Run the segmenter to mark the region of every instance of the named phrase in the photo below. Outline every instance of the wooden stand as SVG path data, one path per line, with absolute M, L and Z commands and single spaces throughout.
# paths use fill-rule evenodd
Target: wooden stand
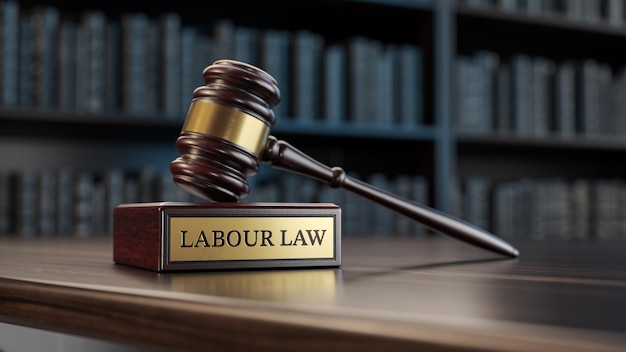
M 116 263 L 157 271 L 281 268 L 288 267 L 336 267 L 341 265 L 341 210 L 336 204 L 323 203 L 166 203 L 141 203 L 120 205 L 114 209 L 114 259 Z

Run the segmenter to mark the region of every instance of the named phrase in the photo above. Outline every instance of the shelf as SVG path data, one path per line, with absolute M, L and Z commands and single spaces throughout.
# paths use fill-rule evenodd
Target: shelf
M 533 14 L 521 11 L 507 11 L 495 9 L 466 6 L 458 6 L 456 12 L 458 19 L 498 23 L 499 25 L 531 27 L 546 30 L 578 32 L 584 32 L 599 35 L 626 38 L 626 27 L 613 26 L 607 23 L 568 19 L 564 15 L 547 13 L 545 14 Z
M 342 123 L 332 124 L 316 122 L 295 122 L 292 120 L 279 120 L 273 130 L 273 134 L 280 134 L 328 137 L 339 138 L 384 140 L 395 141 L 434 141 L 436 130 L 433 126 L 405 127 L 401 126 L 377 125 L 357 125 L 346 123 Z
M 154 141 L 175 141 L 179 134 L 184 120 L 176 121 L 158 117 L 122 114 L 100 114 L 76 112 L 57 111 L 46 109 L 14 109 L 0 108 L 0 136 L 25 136 L 55 138 Z M 313 137 L 346 138 L 352 140 L 382 140 L 407 142 L 414 141 L 432 141 L 435 137 L 435 128 L 428 126 L 412 127 L 408 128 L 399 126 L 358 126 L 347 123 L 332 125 L 317 121 L 312 123 L 304 123 L 285 120 L 279 120 L 271 133 L 285 135 L 293 137 Z
M 591 57 L 618 65 L 626 61 L 626 54 L 614 48 L 626 45 L 626 27 L 612 26 L 606 23 L 598 23 L 570 20 L 561 15 L 550 14 L 540 15 L 533 15 L 519 11 L 503 11 L 495 9 L 460 6 L 456 10 L 458 51 L 462 53 L 478 48 L 496 51 L 502 54 L 510 54 L 522 52 L 535 55 L 545 55 L 558 60 L 571 59 L 582 59 Z
M 626 143 L 622 140 L 607 138 L 538 138 L 507 136 L 471 136 L 466 135 L 458 137 L 457 149 L 458 159 L 457 165 L 459 178 L 471 176 L 486 176 L 494 180 L 503 179 L 538 178 L 554 177 L 570 179 L 587 178 L 605 178 L 626 177 L 626 166 L 623 162 L 626 151 Z
M 602 137 L 560 137 L 556 136 L 538 137 L 525 137 L 509 135 L 475 135 L 465 134 L 457 137 L 458 147 L 460 151 L 472 149 L 473 150 L 484 150 L 486 153 L 495 148 L 499 150 L 508 150 L 512 152 L 517 152 L 540 149 L 553 152 L 562 152 L 567 153 L 574 152 L 597 153 L 626 153 L 626 142 L 623 138 L 606 136 Z
M 61 111 L 48 109 L 20 108 L 11 109 L 7 108 L 0 108 L 0 136 L 25 136 L 36 137 L 102 140 L 175 141 L 180 131 L 183 121 L 167 121 L 163 119 L 158 119 L 153 116 L 137 116 L 110 113 L 112 114 Z
M 412 9 L 433 10 L 434 5 L 432 0 L 347 0 L 357 3 L 368 3 L 381 5 L 388 6 L 393 6 Z

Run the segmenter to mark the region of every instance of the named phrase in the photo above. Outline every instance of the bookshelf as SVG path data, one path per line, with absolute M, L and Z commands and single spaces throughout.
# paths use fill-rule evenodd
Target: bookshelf
M 505 237 L 528 236 L 512 232 L 512 223 L 539 223 L 538 228 L 523 230 L 535 238 L 567 237 L 574 225 L 587 229 L 576 236 L 597 236 L 602 212 L 614 214 L 614 221 L 626 229 L 626 216 L 619 209 L 626 200 L 614 199 L 610 210 L 600 210 L 602 188 L 612 187 L 624 194 L 620 183 L 626 173 L 620 159 L 626 149 L 621 88 L 626 81 L 626 55 L 618 50 L 626 40 L 622 0 L 602 0 L 596 9 L 572 7 L 585 1 L 428 0 L 306 1 L 214 1 L 209 3 L 153 1 L 148 8 L 141 2 L 114 3 L 93 0 L 88 6 L 50 0 L 3 0 L 0 60 L 0 149 L 2 184 L 0 234 L 16 233 L 17 211 L 8 209 L 20 196 L 12 187 L 24 170 L 89 173 L 93 186 L 92 198 L 111 203 L 115 200 L 190 200 L 188 195 L 167 187 L 169 162 L 179 154 L 173 148 L 194 88 L 201 85 L 201 70 L 218 58 L 232 58 L 258 65 L 278 79 L 283 101 L 275 108 L 279 120 L 272 133 L 328 165 L 338 165 L 360 178 L 473 222 Z M 407 229 L 405 221 L 374 205 L 337 190 L 264 167 L 251 181 L 252 193 L 245 201 L 332 201 L 343 207 L 347 234 L 375 232 L 424 233 L 422 228 Z M 512 204 L 528 208 L 542 201 L 551 205 L 544 212 L 560 219 L 562 226 L 537 214 L 526 214 Z M 107 179 L 121 172 L 127 184 L 113 197 Z M 58 36 L 45 38 L 40 26 L 47 23 Z M 531 78 L 544 83 L 534 87 L 517 78 Z M 550 195 L 557 203 L 538 197 L 541 192 Z M 36 61 L 37 65 L 23 65 L 25 58 Z M 585 213 L 586 224 L 575 223 Z M 97 222 L 106 224 L 106 214 Z M 28 71 L 25 67 L 47 67 Z
M 217 1 L 209 3 L 155 1 L 147 8 L 144 3 L 130 1 L 121 5 L 97 0 L 86 5 L 72 5 L 58 1 L 4 0 L 1 4 L 0 136 L 1 177 L 0 232 L 4 235 L 39 236 L 52 234 L 62 219 L 72 218 L 75 224 L 57 233 L 67 236 L 107 235 L 110 231 L 111 208 L 116 204 L 137 201 L 198 201 L 172 185 L 169 164 L 178 154 L 174 147 L 194 89 L 202 84 L 201 71 L 218 58 L 231 58 L 257 65 L 278 79 L 282 101 L 275 110 L 279 120 L 273 132 L 322 162 L 341 166 L 361 178 L 418 197 L 421 202 L 432 203 L 433 144 L 439 131 L 433 116 L 432 69 L 432 6 L 425 2 L 311 1 L 293 2 Z M 371 224 L 362 220 L 377 206 L 364 206 L 344 192 L 329 192 L 325 186 L 263 167 L 260 174 L 250 180 L 253 192 L 245 201 L 333 201 L 352 204 L 354 223 L 348 221 L 344 233 L 371 232 Z M 413 231 L 383 209 L 386 228 L 404 228 L 399 233 Z M 388 157 L 391 150 L 408 150 L 405 162 L 398 162 Z M 62 189 L 60 179 L 72 178 Z M 351 25 L 345 26 L 345 18 L 351 18 Z
M 508 237 L 552 238 L 623 237 L 624 223 L 624 169 L 619 161 L 626 150 L 624 140 L 623 76 L 625 60 L 624 54 L 614 51 L 625 43 L 624 2 L 615 0 L 599 1 L 573 1 L 524 2 L 506 1 L 458 1 L 456 9 L 455 76 L 460 88 L 454 92 L 457 105 L 453 123 L 456 130 L 454 163 L 456 167 L 458 210 L 490 224 L 491 230 Z M 470 211 L 469 204 L 484 203 Z

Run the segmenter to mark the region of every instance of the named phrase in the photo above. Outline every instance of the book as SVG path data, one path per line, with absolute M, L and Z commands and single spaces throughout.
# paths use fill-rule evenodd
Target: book
M 511 67 L 508 62 L 502 61 L 497 67 L 495 87 L 495 110 L 494 131 L 501 133 L 509 133 L 513 132 L 512 109 L 512 88 Z
M 258 66 L 259 64 L 259 44 L 258 46 L 259 29 L 253 27 L 243 26 L 236 26 L 234 29 L 234 49 L 233 58 L 236 60 L 253 65 Z
M 74 203 L 73 214 L 74 218 L 73 231 L 73 235 L 77 237 L 88 237 L 93 234 L 94 226 L 94 194 L 95 184 L 94 175 L 88 171 L 78 171 L 75 177 L 74 188 Z
M 369 39 L 369 43 L 366 47 L 367 51 L 365 66 L 368 72 L 364 77 L 364 84 L 366 84 L 364 91 L 365 97 L 364 101 L 365 105 L 363 111 L 362 118 L 358 123 L 365 125 L 375 125 L 378 121 L 380 110 L 380 101 L 378 96 L 381 83 L 380 67 L 381 55 L 384 45 L 380 40 Z
M 108 224 L 106 202 L 106 187 L 104 183 L 100 182 L 95 182 L 93 187 L 92 196 L 92 203 L 91 201 L 92 208 L 91 210 L 92 214 L 90 235 L 101 236 L 107 235 L 107 228 Z
M 364 200 L 364 202 L 368 208 L 368 216 L 364 217 L 368 221 L 366 233 L 372 235 L 379 236 L 388 235 L 394 227 L 394 218 L 395 214 L 394 211 L 377 203 Z M 393 180 L 389 179 L 385 174 L 377 172 L 372 174 L 368 177 L 368 183 L 377 188 L 384 191 L 391 191 L 393 188 Z
M 360 36 L 350 37 L 347 44 L 348 62 L 348 121 L 357 124 L 364 122 L 369 114 L 368 107 L 370 103 L 368 92 L 370 88 L 368 84 L 369 68 L 368 64 L 370 56 L 369 54 L 370 40 Z
M 591 193 L 590 186 L 591 180 L 584 178 L 580 178 L 572 181 L 570 195 L 570 199 L 572 210 L 572 217 L 573 221 L 571 238 L 575 239 L 588 238 L 591 232 L 590 227 L 590 218 L 591 214 L 590 201 Z
M 44 237 L 48 237 L 56 235 L 57 225 L 56 223 L 57 219 L 56 213 L 57 209 L 56 205 L 56 200 L 58 196 L 56 193 L 57 189 L 57 173 L 52 169 L 44 169 L 39 171 L 37 189 L 36 187 L 37 197 L 37 202 L 36 204 L 37 212 L 36 216 L 37 220 L 37 234 Z
M 38 222 L 37 217 L 38 191 L 38 171 L 34 169 L 27 169 L 21 170 L 17 173 L 16 186 L 16 202 L 15 200 L 16 214 L 15 225 L 18 236 L 28 238 L 37 236 L 37 226 Z
M 32 84 L 33 106 L 45 108 L 51 108 L 56 106 L 56 66 L 57 34 L 59 19 L 59 12 L 56 7 L 48 6 L 34 6 L 28 14 L 31 20 L 32 38 L 32 59 L 30 68 Z
M 457 64 L 457 70 L 459 85 L 458 91 L 459 99 L 459 105 L 457 121 L 457 128 L 461 131 L 467 133 L 483 133 L 493 131 L 495 126 L 496 88 L 497 71 L 499 63 L 499 57 L 495 53 L 487 51 L 480 51 L 471 55 L 464 55 L 459 58 Z
M 381 46 L 378 58 L 376 61 L 376 71 L 374 72 L 377 76 L 374 88 L 376 91 L 375 93 L 378 98 L 375 105 L 376 110 L 373 122 L 378 125 L 383 126 L 390 126 L 395 124 L 399 114 L 399 102 L 397 98 L 401 94 L 397 82 L 398 61 L 399 51 L 396 45 L 390 44 Z
M 56 181 L 56 206 L 56 232 L 58 236 L 65 237 L 73 235 L 74 231 L 74 213 L 75 191 L 74 187 L 75 179 L 74 169 L 67 167 L 62 167 L 57 170 Z
M 557 64 L 555 71 L 555 81 L 554 122 L 553 130 L 555 135 L 562 137 L 573 137 L 576 133 L 576 91 L 575 64 L 571 61 L 564 61 Z
M 399 47 L 400 57 L 399 67 L 401 71 L 400 86 L 398 93 L 400 97 L 400 114 L 400 125 L 412 127 L 421 125 L 424 121 L 424 75 L 424 64 L 423 51 L 419 46 L 412 44 L 404 44 Z
M 457 108 L 455 112 L 455 117 L 454 126 L 458 132 L 462 132 L 464 133 L 472 130 L 472 127 L 480 99 L 476 97 L 476 90 L 472 89 L 476 78 L 474 77 L 471 59 L 469 55 L 459 55 L 455 62 L 455 71 L 458 84 L 456 86 Z
M 86 27 L 79 24 L 77 24 L 75 28 L 75 37 L 74 42 L 75 46 L 74 53 L 74 60 L 73 62 L 75 66 L 74 73 L 74 90 L 75 96 L 73 100 L 74 102 L 74 109 L 78 111 L 87 111 L 88 107 L 88 87 L 87 83 L 89 78 L 89 68 L 88 61 L 84 59 L 88 56 L 88 35 Z
M 34 106 L 33 91 L 33 79 L 31 69 L 33 62 L 33 27 L 29 13 L 20 12 L 19 21 L 19 55 L 18 80 L 19 84 L 18 105 L 22 107 L 30 108 Z
M 16 189 L 14 173 L 12 171 L 5 169 L 0 169 L 0 237 L 14 233 L 14 227 L 15 191 Z
M 125 179 L 125 171 L 119 168 L 113 168 L 106 171 L 103 176 L 103 181 L 106 191 L 104 204 L 107 204 L 105 209 L 107 222 L 105 226 L 105 232 L 109 234 L 113 232 L 113 210 L 119 205 L 124 203 Z
M 145 79 L 148 74 L 154 74 L 154 72 L 146 72 L 147 68 L 149 41 L 148 33 L 150 26 L 149 19 L 147 15 L 143 13 L 125 13 L 120 18 L 121 24 L 122 52 L 122 78 L 121 83 L 122 101 L 122 108 L 124 112 L 136 115 L 140 115 L 145 113 L 146 101 L 146 84 Z
M 234 23 L 228 19 L 220 19 L 213 24 L 213 35 L 215 47 L 213 58 L 209 64 L 216 60 L 225 59 L 235 59 L 235 32 L 236 28 Z
M 293 33 L 292 44 L 293 75 L 292 96 L 293 109 L 294 117 L 300 121 L 309 121 L 317 120 L 321 118 L 321 77 L 322 52 L 324 44 L 323 37 L 316 33 L 305 30 L 298 30 Z
M 332 43 L 327 46 L 324 52 L 323 79 L 323 92 L 322 96 L 323 102 L 323 116 L 325 121 L 330 124 L 336 124 L 347 121 L 347 94 L 348 90 L 347 81 L 347 57 L 345 45 L 342 43 Z
M 181 19 L 179 14 L 175 12 L 169 12 L 162 14 L 159 18 L 160 56 L 161 56 L 159 72 L 162 78 L 161 82 L 160 97 L 160 109 L 168 119 L 179 119 L 181 112 L 181 101 L 182 95 L 180 94 L 182 61 L 181 32 Z
M 485 177 L 475 176 L 465 178 L 462 186 L 463 192 L 462 218 L 466 221 L 484 229 L 491 229 L 490 208 L 491 210 L 490 197 L 490 191 L 491 183 L 489 179 Z
M 18 93 L 19 85 L 18 81 L 19 75 L 19 50 L 20 36 L 19 32 L 20 28 L 20 10 L 18 2 L 13 0 L 0 1 L 0 106 L 16 106 L 18 103 Z
M 547 58 L 538 56 L 533 58 L 532 67 L 532 82 L 533 86 L 532 91 L 532 108 L 531 115 L 533 119 L 532 126 L 532 136 L 545 137 L 551 132 L 551 123 L 554 103 L 552 98 L 554 73 L 554 62 Z
M 611 114 L 610 118 L 612 122 L 613 129 L 610 134 L 614 136 L 620 136 L 618 137 L 626 136 L 626 119 L 623 118 L 624 113 L 626 113 L 626 67 L 622 67 L 615 70 L 612 82 L 610 95 L 611 103 Z
M 593 59 L 585 59 L 577 65 L 577 80 L 576 84 L 577 90 L 577 128 L 584 136 L 596 136 L 600 134 L 600 121 L 599 119 L 601 94 L 600 85 L 600 66 L 599 62 Z
M 121 25 L 116 19 L 108 19 L 106 26 L 105 44 L 104 47 L 104 80 L 103 84 L 104 94 L 103 98 L 104 102 L 104 111 L 111 112 L 117 112 L 121 111 L 122 105 L 122 59 L 123 55 L 120 54 L 122 50 Z
M 260 68 L 262 68 L 276 80 L 280 91 L 280 103 L 273 108 L 274 113 L 279 119 L 286 118 L 291 118 L 293 115 L 290 109 L 291 103 L 291 92 L 290 83 L 292 74 L 290 54 L 290 32 L 285 30 L 269 29 L 263 29 L 260 34 Z
M 526 136 L 532 135 L 533 127 L 533 118 L 532 114 L 533 98 L 533 90 L 532 57 L 527 54 L 516 54 L 511 59 L 512 81 L 513 92 L 512 109 L 513 116 L 512 117 L 515 133 L 519 135 Z
M 105 45 L 107 25 L 107 19 L 104 11 L 93 11 L 88 11 L 82 14 L 81 23 L 84 28 L 85 34 L 85 42 L 87 45 L 85 52 L 86 56 L 82 58 L 86 63 L 86 83 L 85 81 L 86 96 L 85 109 L 90 112 L 104 112 L 104 100 L 105 92 L 104 88 L 105 76 Z
M 180 96 L 179 118 L 184 121 L 187 111 L 188 110 L 193 97 L 193 91 L 200 86 L 199 82 L 202 82 L 203 68 L 199 70 L 199 66 L 195 63 L 201 58 L 196 57 L 194 49 L 199 40 L 198 35 L 195 29 L 191 27 L 183 26 L 180 31 L 181 55 L 180 78 L 179 96 Z
M 161 55 L 160 46 L 162 45 L 158 30 L 159 26 L 158 19 L 150 17 L 148 17 L 143 39 L 145 53 L 142 74 L 134 79 L 141 82 L 143 95 L 139 96 L 143 99 L 143 110 L 148 117 L 162 116 L 160 108 L 160 101 L 162 86 Z
M 599 134 L 602 136 L 610 136 L 616 129 L 615 121 L 612 117 L 612 101 L 611 103 L 613 84 L 613 70 L 610 64 L 603 62 L 599 65 L 598 81 L 599 87 L 599 101 L 598 112 Z M 617 118 L 620 119 L 619 115 Z
M 56 105 L 63 110 L 73 110 L 76 106 L 76 85 L 77 81 L 76 76 L 77 56 L 76 52 L 77 48 L 77 31 L 76 24 L 72 21 L 66 18 L 62 18 L 59 27 L 58 39 L 57 62 L 58 63 L 57 74 L 58 79 L 57 84 L 57 101 Z
M 211 58 L 215 56 L 215 40 L 208 34 L 201 30 L 196 30 L 196 33 L 193 48 L 192 55 L 194 55 L 193 62 L 195 75 L 190 80 L 191 84 L 197 86 L 205 85 L 205 83 L 202 75 L 205 68 L 211 64 Z M 184 113 L 186 113 L 186 107 Z
M 606 8 L 607 20 L 611 26 L 620 27 L 624 25 L 624 15 L 625 13 L 624 0 L 607 0 Z

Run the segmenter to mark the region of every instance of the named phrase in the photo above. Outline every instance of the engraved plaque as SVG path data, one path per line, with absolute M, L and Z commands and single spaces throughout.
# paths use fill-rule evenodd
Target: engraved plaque
M 327 203 L 137 203 L 120 205 L 114 209 L 114 261 L 119 264 L 134 266 L 155 271 L 247 269 L 293 267 L 336 267 L 341 265 L 341 212 L 338 205 Z

